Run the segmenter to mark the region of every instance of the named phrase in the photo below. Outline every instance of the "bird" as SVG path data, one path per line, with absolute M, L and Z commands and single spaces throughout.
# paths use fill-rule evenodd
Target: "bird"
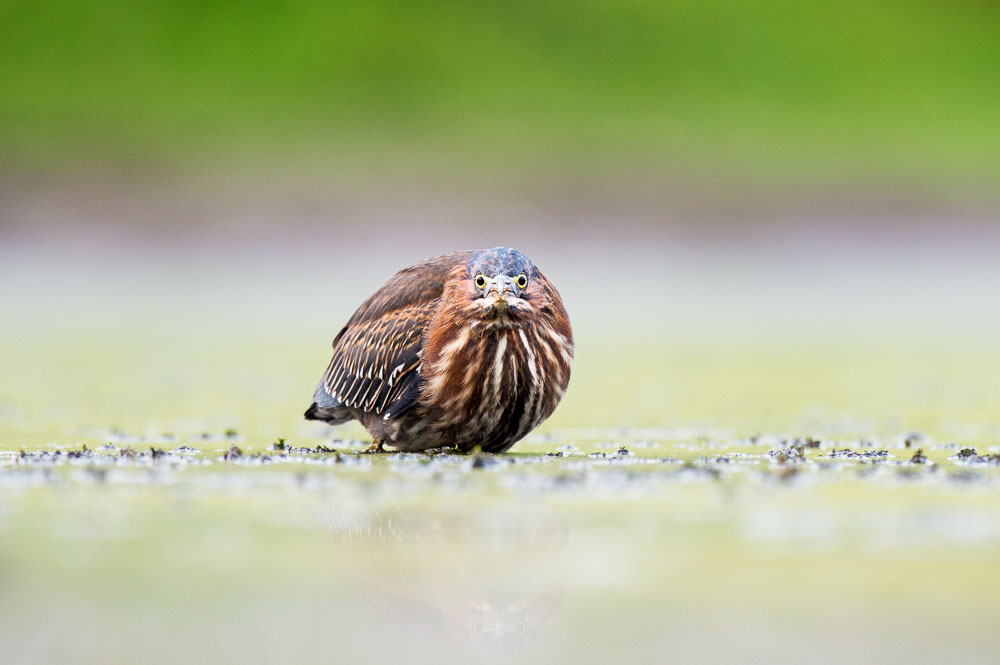
M 500 454 L 510 448 L 552 414 L 567 389 L 574 359 L 574 342 L 569 317 L 558 290 L 524 254 L 507 246 L 456 252 L 426 259 L 400 270 L 362 304 L 333 339 L 333 356 L 320 380 L 304 418 L 336 425 L 355 419 L 373 436 L 371 452 L 382 452 L 387 445 L 405 453 L 444 448 Z

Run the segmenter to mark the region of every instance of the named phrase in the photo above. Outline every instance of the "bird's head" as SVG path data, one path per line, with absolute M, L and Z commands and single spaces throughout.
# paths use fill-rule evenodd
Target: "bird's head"
M 533 263 L 519 251 L 504 247 L 497 247 L 478 252 L 472 256 L 468 263 L 469 287 L 466 292 L 471 298 L 471 305 L 483 319 L 507 320 L 529 314 L 533 308 L 533 301 L 542 293 L 536 282 L 541 277 Z

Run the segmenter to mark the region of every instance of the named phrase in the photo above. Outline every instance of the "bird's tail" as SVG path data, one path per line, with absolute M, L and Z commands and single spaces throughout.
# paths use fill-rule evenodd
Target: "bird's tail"
M 305 419 L 310 420 L 324 420 L 320 414 L 320 409 L 319 405 L 315 402 L 313 402 L 304 414 Z

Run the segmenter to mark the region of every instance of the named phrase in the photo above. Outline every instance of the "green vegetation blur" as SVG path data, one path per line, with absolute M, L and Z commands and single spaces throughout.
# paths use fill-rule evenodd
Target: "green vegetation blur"
M 126 3 L 8 0 L 0 5 L 0 163 L 7 171 L 51 173 L 94 167 L 119 169 L 329 167 L 473 170 L 538 176 L 558 167 L 601 173 L 629 170 L 660 171 L 767 182 L 884 182 L 888 184 L 987 185 L 1000 176 L 1000 80 L 997 67 L 1000 6 L 993 2 L 925 0 L 790 1 L 674 0 L 483 1 L 193 2 L 142 0 Z

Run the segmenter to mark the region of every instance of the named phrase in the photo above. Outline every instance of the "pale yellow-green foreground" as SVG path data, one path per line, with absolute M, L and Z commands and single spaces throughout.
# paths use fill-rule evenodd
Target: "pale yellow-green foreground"
M 978 314 L 939 291 L 923 289 L 909 306 L 882 307 L 863 288 L 850 298 L 828 287 L 821 303 L 797 292 L 741 287 L 739 274 L 719 288 L 662 279 L 663 267 L 621 277 L 638 288 L 616 298 L 613 283 L 595 296 L 569 262 L 548 270 L 563 290 L 577 329 L 577 362 L 566 402 L 540 429 L 503 456 L 361 455 L 368 441 L 359 427 L 330 428 L 301 420 L 334 333 L 369 284 L 344 283 L 320 308 L 280 276 L 271 292 L 231 289 L 222 277 L 200 290 L 177 277 L 104 279 L 29 286 L 12 297 L 0 336 L 0 603 L 3 663 L 224 662 L 708 662 L 993 662 L 1000 597 L 1000 468 L 990 458 L 1000 452 L 1000 353 L 995 342 L 996 316 L 984 305 Z M 965 299 L 980 304 L 981 282 Z M 932 316 L 935 306 L 955 323 Z M 910 461 L 920 448 L 927 463 Z

